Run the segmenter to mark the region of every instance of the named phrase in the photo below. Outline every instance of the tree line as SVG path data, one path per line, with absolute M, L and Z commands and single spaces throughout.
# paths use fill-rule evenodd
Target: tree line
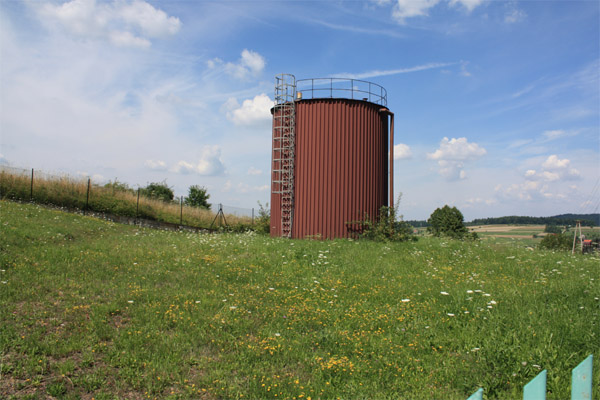
M 479 225 L 491 225 L 502 224 L 513 225 L 517 224 L 524 225 L 540 225 L 575 226 L 577 221 L 581 221 L 582 226 L 600 226 L 600 214 L 562 214 L 556 216 L 546 217 L 512 216 L 485 218 L 474 219 L 470 222 L 464 223 L 468 226 Z M 428 221 L 424 220 L 408 220 L 407 223 L 416 228 L 419 227 L 428 227 L 429 225 Z

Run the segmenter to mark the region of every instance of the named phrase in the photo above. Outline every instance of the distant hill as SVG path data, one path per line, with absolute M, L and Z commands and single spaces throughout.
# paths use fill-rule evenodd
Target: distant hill
M 507 224 L 538 225 L 569 225 L 574 226 L 577 220 L 581 221 L 582 226 L 600 226 L 600 214 L 596 213 L 594 214 L 564 214 L 548 217 L 511 216 L 477 219 L 465 224 L 468 225 L 484 225 Z M 428 227 L 427 221 L 422 220 L 405 221 L 414 227 Z

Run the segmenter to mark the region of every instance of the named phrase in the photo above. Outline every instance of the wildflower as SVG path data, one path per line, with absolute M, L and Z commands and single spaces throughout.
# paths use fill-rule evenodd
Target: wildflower
M 269 288 L 270 291 L 276 290 L 274 288 L 270 287 Z
M 135 301 L 131 300 L 126 301 L 131 304 L 134 303 L 134 302 Z
M 405 303 L 410 301 L 410 299 L 406 298 L 407 299 L 403 299 L 400 301 Z
M 452 313 L 447 313 L 448 316 L 453 317 L 456 315 Z
M 440 294 L 444 295 L 448 295 L 450 294 L 444 291 L 443 291 L 441 292 L 440 293 Z
M 279 333 L 275 333 L 276 338 L 277 337 L 280 337 L 282 335 Z
M 478 347 L 473 348 L 471 351 L 473 352 L 478 351 L 481 349 Z
M 234 310 L 237 309 L 237 306 L 230 306 L 229 308 L 230 310 Z
M 473 290 L 468 290 L 466 291 L 468 294 L 472 294 L 473 292 Z

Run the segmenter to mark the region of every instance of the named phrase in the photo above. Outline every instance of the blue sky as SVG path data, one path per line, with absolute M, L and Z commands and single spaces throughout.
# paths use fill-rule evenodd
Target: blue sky
M 134 186 L 165 180 L 181 196 L 191 184 L 207 186 L 213 203 L 250 208 L 269 201 L 271 142 L 271 109 L 275 74 L 290 73 L 298 78 L 347 77 L 371 81 L 387 88 L 389 109 L 395 113 L 395 191 L 403 193 L 400 210 L 406 219 L 425 219 L 444 203 L 458 207 L 468 219 L 508 215 L 548 216 L 563 213 L 597 213 L 600 205 L 600 3 L 596 1 L 490 1 L 476 0 L 320 1 L 103 1 L 81 0 L 48 2 L 2 0 L 0 6 L 0 162 L 12 166 L 91 177 L 98 183 L 116 179 Z

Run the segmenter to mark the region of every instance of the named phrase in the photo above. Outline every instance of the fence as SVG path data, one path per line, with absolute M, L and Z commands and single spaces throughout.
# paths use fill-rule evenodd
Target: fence
M 592 400 L 592 375 L 593 355 L 590 355 L 576 367 L 572 371 L 571 400 Z M 523 400 L 546 400 L 546 385 L 547 371 L 545 369 L 523 387 Z M 481 387 L 477 392 L 470 396 L 467 400 L 482 400 L 484 391 Z
M 255 209 L 235 207 L 218 204 L 212 206 L 213 210 L 206 210 L 185 205 L 183 196 L 169 202 L 161 201 L 140 195 L 140 189 L 135 190 L 122 183 L 114 182 L 104 185 L 93 182 L 91 178 L 51 174 L 40 171 L 0 166 L 0 198 L 7 198 L 57 206 L 73 210 L 81 210 L 84 214 L 89 212 L 109 214 L 127 218 L 143 219 L 191 227 L 208 229 L 225 225 L 254 225 Z

